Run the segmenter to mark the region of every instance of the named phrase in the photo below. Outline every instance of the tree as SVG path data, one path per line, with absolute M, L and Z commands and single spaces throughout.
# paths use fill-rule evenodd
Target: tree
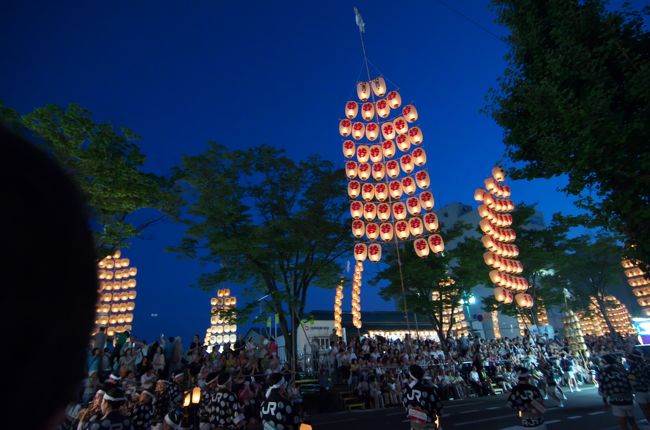
M 313 286 L 335 288 L 342 272 L 338 258 L 352 250 L 349 226 L 345 223 L 348 201 L 345 195 L 345 174 L 333 168 L 332 163 L 313 156 L 304 161 L 295 162 L 284 156 L 282 151 L 268 146 L 260 146 L 245 150 L 231 150 L 211 142 L 207 151 L 199 155 L 184 157 L 178 174 L 187 197 L 187 213 L 182 220 L 186 227 L 182 242 L 174 250 L 180 254 L 214 264 L 215 270 L 200 277 L 197 286 L 205 290 L 212 290 L 224 284 L 232 283 L 250 286 L 249 291 L 270 295 L 270 309 L 279 316 L 279 322 L 293 365 L 296 357 L 296 333 L 303 317 L 308 289 Z M 259 305 L 254 301 L 246 307 L 237 310 L 238 320 L 250 316 Z
M 599 226 L 624 235 L 628 243 L 637 245 L 631 256 L 650 263 L 650 90 L 650 34 L 642 19 L 650 13 L 648 6 L 642 13 L 627 10 L 623 12 L 606 10 L 602 0 L 560 0 L 552 1 L 512 0 L 493 0 L 498 22 L 509 28 L 511 34 L 505 39 L 510 47 L 508 66 L 499 82 L 499 88 L 490 92 L 488 111 L 505 132 L 506 154 L 514 164 L 511 173 L 514 178 L 532 179 L 566 175 L 568 183 L 563 190 L 568 194 L 578 196 L 578 206 L 587 210 L 582 222 L 589 226 Z
M 572 293 L 576 300 L 572 305 L 586 310 L 591 297 L 594 297 L 599 308 L 611 333 L 615 334 L 607 312 L 608 304 L 605 299 L 612 287 L 624 282 L 623 274 L 621 268 L 621 258 L 622 250 L 613 237 L 604 235 L 599 235 L 594 238 L 584 235 L 567 241 L 567 250 L 558 269 L 558 280 Z
M 446 324 L 445 320 L 452 310 L 462 309 L 460 302 L 479 281 L 478 264 L 482 263 L 479 242 L 472 238 L 466 238 L 451 250 L 438 255 L 431 255 L 426 258 L 421 258 L 417 256 L 410 242 L 400 249 L 401 271 L 395 247 L 391 246 L 387 247 L 384 260 L 386 267 L 377 273 L 372 282 L 378 284 L 385 280 L 389 283 L 380 289 L 380 296 L 386 300 L 397 300 L 400 309 L 406 304 L 409 311 L 431 322 L 439 337 L 442 349 L 447 353 L 447 339 L 453 330 L 455 320 L 454 315 Z M 468 230 L 469 225 L 458 223 L 451 228 L 441 233 L 447 244 L 458 239 Z M 402 274 L 404 285 L 404 294 L 402 290 Z
M 89 111 L 73 104 L 65 109 L 56 105 L 49 105 L 39 108 L 25 115 L 20 115 L 14 110 L 0 104 L 0 121 L 44 147 L 73 177 L 85 195 L 90 207 L 96 244 L 100 258 L 112 252 L 117 248 L 126 246 L 131 238 L 141 235 L 147 227 L 161 220 L 167 215 L 176 215 L 180 201 L 174 190 L 174 180 L 143 171 L 145 159 L 137 144 L 138 137 L 131 130 L 123 128 L 118 131 L 110 124 L 94 122 Z M 157 215 L 142 214 L 142 209 L 156 209 Z

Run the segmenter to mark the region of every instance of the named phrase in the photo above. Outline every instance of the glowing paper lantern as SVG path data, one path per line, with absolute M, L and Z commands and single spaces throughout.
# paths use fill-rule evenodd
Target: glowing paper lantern
M 411 139 L 411 143 L 415 145 L 418 145 L 422 143 L 423 139 L 423 135 L 421 129 L 418 127 L 412 127 L 408 132 Z
M 377 208 L 375 204 L 370 202 L 371 203 L 366 203 L 364 206 L 364 217 L 367 221 L 371 221 L 375 219 L 376 217 L 376 210 Z
M 418 171 L 415 176 L 418 187 L 422 189 L 426 189 L 429 187 L 430 183 L 430 179 L 428 173 L 425 171 Z
M 359 107 L 357 102 L 355 101 L 348 101 L 346 104 L 345 112 L 345 116 L 349 119 L 353 119 L 357 116 Z
M 346 176 L 350 179 L 352 179 L 356 177 L 358 172 L 358 166 L 356 162 L 354 161 L 350 161 L 346 162 Z
M 421 212 L 421 206 L 420 201 L 418 197 L 410 197 L 409 199 L 408 197 L 406 204 L 408 211 L 411 215 L 416 216 L 420 214 Z
M 391 223 L 382 223 L 380 226 L 380 233 L 381 239 L 385 241 L 389 241 L 393 239 L 393 231 L 394 231 L 393 227 Z
M 356 152 L 357 158 L 359 162 L 368 162 L 370 154 L 369 149 L 367 145 L 359 145 L 357 148 Z
M 364 206 L 361 202 L 357 201 L 353 201 L 350 205 L 350 209 L 351 217 L 354 219 L 360 219 L 362 215 L 364 210 Z
M 410 177 L 406 177 L 401 180 L 401 181 L 403 192 L 409 195 L 415 194 L 414 193 L 416 189 L 415 181 Z M 422 171 L 417 174 L 423 173 L 427 173 Z
M 406 120 L 402 117 L 400 116 L 393 121 L 393 123 L 395 130 L 399 135 L 406 134 L 408 131 L 408 124 Z
M 362 101 L 366 101 L 369 99 L 370 95 L 370 85 L 366 82 L 358 82 L 357 85 L 357 92 L 358 98 Z
M 358 177 L 363 181 L 365 181 L 370 177 L 371 171 L 371 166 L 367 163 L 359 163 L 357 170 Z
M 418 113 L 416 108 L 412 105 L 407 105 L 402 109 L 402 113 L 405 119 L 410 123 L 417 121 L 418 117 Z
M 375 196 L 378 201 L 382 202 L 386 200 L 388 196 L 388 188 L 385 183 L 380 183 L 376 185 L 375 186 Z
M 386 89 L 387 91 L 386 84 L 384 78 L 380 77 L 377 77 L 371 81 L 371 83 L 372 89 L 376 96 L 383 97 L 386 93 Z
M 368 140 L 372 141 L 376 140 L 379 134 L 379 126 L 375 123 L 369 123 L 366 127 L 366 136 Z
M 389 204 L 385 203 L 380 203 L 377 207 L 377 218 L 381 221 L 387 221 L 390 217 L 391 213 L 391 209 Z M 377 187 L 379 187 L 379 185 L 384 185 L 385 188 L 385 184 L 378 184 Z
M 411 146 L 411 142 L 410 138 L 408 134 L 405 134 L 397 136 L 396 140 L 398 148 L 402 151 L 405 152 L 409 150 Z
M 383 154 L 382 149 L 380 145 L 372 145 L 369 150 L 370 158 L 370 159 L 373 163 L 377 163 L 382 161 L 383 157 Z M 373 124 L 369 124 L 368 126 L 372 125 Z
M 439 234 L 433 234 L 428 237 L 428 242 L 432 252 L 435 253 L 440 253 L 444 251 L 444 242 L 442 238 Z
M 406 154 L 401 157 L 400 158 L 400 164 L 402 171 L 403 171 L 407 174 L 411 173 L 412 172 L 414 168 L 414 164 L 413 159 L 410 155 Z
M 405 205 L 401 202 L 394 202 L 392 206 L 393 215 L 396 220 L 403 220 L 406 218 L 407 212 Z
M 367 121 L 370 121 L 374 116 L 375 109 L 374 108 L 374 104 L 369 102 L 368 103 L 364 103 L 362 106 L 362 118 Z
M 386 118 L 389 116 L 390 112 L 390 107 L 385 99 L 380 99 L 376 104 L 376 109 L 377 115 L 381 118 Z
M 395 154 L 395 144 L 393 140 L 388 140 L 384 142 L 383 142 L 382 146 L 383 154 L 385 158 L 392 158 Z
M 376 262 L 380 261 L 381 257 L 382 250 L 381 246 L 377 243 L 373 243 L 368 246 L 368 259 L 372 262 Z
M 422 234 L 424 230 L 422 221 L 419 217 L 414 217 L 408 220 L 410 234 L 413 236 L 418 236 Z
M 437 231 L 439 227 L 439 223 L 437 215 L 434 213 L 428 213 L 424 215 L 423 219 L 425 228 L 430 232 Z
M 505 180 L 505 174 L 502 168 L 498 166 L 496 166 L 492 169 L 492 173 L 491 171 L 493 177 L 496 181 L 501 182 Z
M 395 224 L 395 234 L 397 238 L 403 240 L 408 238 L 410 233 L 409 231 L 408 222 L 401 220 L 403 221 L 397 221 Z
M 430 210 L 433 208 L 435 203 L 433 195 L 430 191 L 425 191 L 420 194 L 420 203 L 423 209 L 426 210 Z
M 396 135 L 395 128 L 393 125 L 393 123 L 389 121 L 382 124 L 382 135 L 386 140 L 390 140 L 394 139 L 395 135 Z
M 372 200 L 374 197 L 375 193 L 373 184 L 367 183 L 362 185 L 362 189 L 362 193 L 361 193 L 363 200 L 368 201 Z
M 346 137 L 350 135 L 352 131 L 352 125 L 351 121 L 347 119 L 344 119 L 340 121 L 339 126 L 339 131 L 341 135 L 342 136 Z
M 361 262 L 365 261 L 367 257 L 367 247 L 364 243 L 359 243 L 354 245 L 354 256 L 356 261 Z
M 423 258 L 428 256 L 430 251 L 430 248 L 426 239 L 422 238 L 418 238 L 420 239 L 416 239 L 413 243 L 415 252 L 419 257 Z
M 352 126 L 352 137 L 356 140 L 358 140 L 364 137 L 365 131 L 365 126 L 363 123 L 359 122 L 355 122 Z
M 400 171 L 399 167 L 399 163 L 395 160 L 391 160 L 386 163 L 386 172 L 389 177 L 393 179 L 397 178 L 399 175 Z
M 400 107 L 402 102 L 401 96 L 396 90 L 389 92 L 386 98 L 388 104 L 391 109 L 396 109 Z
M 366 226 L 365 232 L 368 239 L 373 240 L 377 239 L 379 235 L 379 226 L 375 223 L 368 223 Z
M 361 184 L 358 181 L 354 180 L 348 183 L 348 193 L 349 197 L 353 199 L 359 196 L 361 188 Z
M 374 163 L 372 167 L 372 174 L 373 178 L 377 181 L 381 181 L 384 177 L 386 172 L 385 167 L 383 163 Z
M 394 180 L 396 181 L 391 181 L 389 184 L 389 192 L 392 198 L 394 199 L 398 199 L 402 196 L 403 190 L 402 183 L 398 180 Z
M 426 153 L 423 148 L 416 148 L 411 154 L 413 158 L 414 163 L 418 166 L 423 166 L 426 162 L 427 160 Z

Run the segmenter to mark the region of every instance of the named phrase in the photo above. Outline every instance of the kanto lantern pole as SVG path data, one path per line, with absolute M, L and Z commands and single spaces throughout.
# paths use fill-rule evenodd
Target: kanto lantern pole
M 408 332 L 410 333 L 411 329 L 408 313 L 408 308 L 405 290 L 403 272 L 399 244 L 397 235 L 394 235 L 394 240 L 399 271 L 403 302 L 404 314 Z M 365 28 L 365 24 L 361 15 L 358 9 L 354 6 L 355 21 L 359 30 L 360 39 L 364 61 L 365 67 L 367 73 L 368 83 L 372 81 L 370 73 L 364 38 Z M 375 98 L 374 91 L 370 91 L 370 95 L 374 105 L 375 103 Z M 378 134 L 380 144 L 383 144 L 383 139 L 382 132 Z M 389 192 L 388 199 L 392 207 L 392 198 Z M 388 176 L 386 176 L 385 182 L 388 188 L 389 183 Z M 416 327 L 416 337 L 419 337 L 419 335 Z

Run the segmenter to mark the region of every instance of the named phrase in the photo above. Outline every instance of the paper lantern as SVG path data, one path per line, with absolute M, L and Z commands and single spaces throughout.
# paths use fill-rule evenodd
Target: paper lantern
M 357 102 L 355 101 L 348 101 L 346 104 L 345 111 L 345 115 L 348 119 L 352 119 L 356 117 L 357 116 L 359 107 Z
M 360 219 L 362 215 L 364 210 L 364 206 L 361 202 L 357 201 L 353 201 L 350 205 L 350 209 L 351 217 L 354 219 Z
M 418 113 L 416 108 L 412 105 L 407 105 L 402 109 L 402 113 L 405 119 L 410 123 L 417 121 L 418 117 Z
M 418 145 L 422 143 L 423 139 L 423 135 L 421 129 L 418 127 L 412 127 L 408 132 L 411 139 L 411 143 L 415 145 Z
M 409 137 L 408 134 L 405 134 L 397 136 L 396 141 L 398 148 L 403 152 L 405 152 L 409 150 L 411 146 L 411 142 Z
M 406 154 L 401 157 L 400 158 L 400 164 L 402 171 L 403 171 L 407 174 L 411 173 L 412 172 L 414 168 L 414 164 L 413 159 L 409 154 Z
M 389 92 L 387 96 L 386 97 L 388 104 L 391 109 L 396 109 L 400 107 L 402 102 L 400 94 L 396 91 L 394 90 L 390 92 Z
M 352 124 L 352 137 L 356 140 L 358 140 L 364 137 L 365 131 L 365 125 L 360 122 L 356 122 Z
M 372 200 L 374 197 L 375 193 L 373 184 L 367 183 L 366 183 L 362 185 L 362 191 L 361 193 L 363 200 L 368 201 Z
M 395 160 L 391 160 L 386 163 L 386 172 L 389 177 L 393 179 L 397 178 L 399 175 L 400 171 L 399 167 L 399 163 Z
M 347 119 L 344 119 L 340 121 L 339 126 L 339 131 L 341 135 L 342 136 L 346 137 L 350 135 L 352 131 L 352 125 L 351 121 Z
M 370 86 L 367 82 L 363 82 L 363 81 L 357 83 L 357 92 L 358 98 L 362 101 L 366 101 L 369 99 L 370 95 Z
M 511 304 L 513 301 L 514 300 L 514 296 L 512 292 L 507 290 L 506 291 L 506 298 L 503 303 L 506 304 Z
M 346 176 L 350 179 L 352 179 L 356 177 L 358 172 L 358 167 L 356 162 L 354 161 L 348 161 L 347 163 L 346 161 L 346 166 L 345 170 L 346 172 Z
M 367 257 L 367 247 L 364 243 L 359 243 L 354 245 L 354 256 L 356 261 L 361 262 L 365 261 Z
M 212 306 L 215 306 L 217 301 L 217 299 L 215 298 L 211 298 L 210 302 Z
M 390 140 L 394 139 L 395 135 L 396 135 L 395 128 L 393 125 L 393 123 L 389 121 L 382 124 L 382 135 L 386 140 Z
M 421 212 L 421 206 L 420 201 L 418 197 L 410 197 L 409 199 L 408 197 L 406 204 L 408 212 L 412 215 L 415 216 L 419 215 Z
M 381 221 L 386 221 L 390 218 L 391 210 L 390 205 L 387 203 L 380 203 L 377 207 L 377 218 Z M 382 185 L 384 184 L 380 184 L 378 185 Z
M 427 160 L 426 153 L 423 148 L 415 148 L 411 155 L 416 166 L 423 166 L 426 162 Z
M 389 241 L 393 239 L 393 231 L 394 231 L 393 227 L 391 223 L 382 223 L 380 226 L 380 233 L 381 239 L 385 241 Z
M 385 95 L 387 90 L 386 85 L 384 78 L 380 77 L 374 78 L 371 82 L 372 89 L 375 95 L 381 97 Z
M 520 293 L 515 295 L 515 301 L 517 305 L 518 306 L 522 308 L 527 308 L 529 302 L 528 295 L 523 293 Z
M 435 203 L 433 195 L 430 191 L 425 191 L 420 194 L 420 202 L 422 209 L 427 210 L 431 210 L 434 206 Z
M 367 102 L 369 103 L 364 103 L 362 106 L 361 115 L 362 113 L 362 118 L 367 121 L 370 121 L 374 116 L 375 111 L 373 103 Z
M 401 180 L 401 181 L 403 192 L 409 195 L 415 194 L 414 193 L 416 189 L 415 181 L 410 177 L 406 177 Z M 425 172 L 418 172 L 418 174 L 423 173 L 427 174 Z
M 397 134 L 399 135 L 406 134 L 408 131 L 408 124 L 406 120 L 402 117 L 400 116 L 393 121 L 393 125 Z
M 418 238 L 420 239 L 416 239 L 413 243 L 416 254 L 417 255 L 422 258 L 426 257 L 429 255 L 430 249 L 426 239 L 422 238 Z
M 373 203 L 369 202 L 364 205 L 364 217 L 367 221 L 371 221 L 375 219 L 376 217 L 376 212 L 377 206 Z
M 402 196 L 403 190 L 402 183 L 398 180 L 394 180 L 396 181 L 391 181 L 389 184 L 389 190 L 390 196 L 394 199 L 398 199 Z
M 368 259 L 372 262 L 376 262 L 380 261 L 381 257 L 382 250 L 381 246 L 377 243 L 373 243 L 368 246 Z
M 406 218 L 407 212 L 405 205 L 401 202 L 396 202 L 392 204 L 392 207 L 393 215 L 396 220 L 403 220 Z
M 386 118 L 389 116 L 390 112 L 390 107 L 385 99 L 380 99 L 376 104 L 376 109 L 377 115 L 381 118 Z
M 375 144 L 375 145 L 370 146 L 369 151 L 369 155 L 370 159 L 373 163 L 377 163 L 382 161 L 383 159 L 383 154 L 382 149 L 380 145 Z M 377 125 L 375 124 L 369 124 L 368 127 L 371 125 Z
M 369 160 L 370 152 L 369 154 L 369 149 L 367 145 L 359 145 L 356 150 L 357 160 L 360 162 L 366 162 Z
M 502 168 L 498 166 L 495 166 L 492 170 L 491 172 L 493 177 L 497 182 L 501 182 L 505 180 L 505 174 Z
M 439 227 L 439 223 L 437 215 L 434 213 L 428 213 L 424 215 L 423 219 L 425 228 L 430 232 L 437 231 Z
M 395 144 L 393 140 L 388 140 L 384 142 L 383 142 L 382 146 L 383 154 L 385 158 L 392 158 L 395 154 Z
M 426 189 L 429 187 L 430 183 L 430 179 L 428 173 L 425 171 L 418 171 L 415 176 L 418 187 L 422 189 Z
M 386 172 L 385 167 L 383 163 L 376 163 L 372 165 L 372 174 L 373 178 L 377 181 L 381 181 L 384 177 Z
M 432 252 L 435 253 L 440 253 L 444 251 L 444 242 L 442 238 L 439 234 L 433 234 L 428 237 L 428 242 Z
M 353 180 L 348 183 L 348 193 L 349 197 L 353 199 L 359 196 L 360 194 L 361 189 L 361 185 L 358 181 L 354 180 Z
M 410 233 L 409 231 L 408 222 L 401 220 L 403 221 L 397 221 L 395 224 L 395 234 L 397 238 L 403 240 L 408 238 Z
M 366 226 L 365 232 L 368 239 L 373 240 L 377 239 L 379 235 L 379 226 L 375 223 L 368 223 Z
M 422 234 L 424 230 L 422 221 L 419 217 L 414 217 L 408 220 L 410 234 L 413 236 L 418 236 Z
M 375 197 L 378 201 L 382 202 L 386 200 L 388 196 L 388 188 L 385 183 L 380 183 L 376 185 L 375 186 Z
M 359 178 L 363 181 L 365 181 L 370 177 L 371 173 L 371 166 L 367 163 L 359 163 L 357 170 L 357 174 Z
M 501 303 L 505 302 L 508 298 L 508 292 L 505 288 L 501 287 L 496 287 L 494 290 L 494 296 L 496 301 Z

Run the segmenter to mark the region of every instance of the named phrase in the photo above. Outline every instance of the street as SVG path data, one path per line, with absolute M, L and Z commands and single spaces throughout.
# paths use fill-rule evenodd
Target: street
M 512 430 L 519 429 L 515 412 L 506 406 L 504 395 L 493 396 L 445 402 L 442 417 L 443 429 L 473 430 L 478 427 L 482 430 Z M 601 399 L 593 386 L 586 386 L 580 392 L 566 393 L 568 399 L 564 408 L 559 408 L 553 400 L 544 401 L 547 408 L 546 421 L 549 430 L 570 428 L 574 430 L 615 430 L 619 428 L 614 417 L 604 409 Z M 395 407 L 381 410 L 366 410 L 325 414 L 311 417 L 314 430 L 338 430 L 408 429 L 408 425 L 403 409 Z M 642 430 L 650 430 L 650 426 L 643 417 L 639 408 L 635 405 L 637 420 Z

